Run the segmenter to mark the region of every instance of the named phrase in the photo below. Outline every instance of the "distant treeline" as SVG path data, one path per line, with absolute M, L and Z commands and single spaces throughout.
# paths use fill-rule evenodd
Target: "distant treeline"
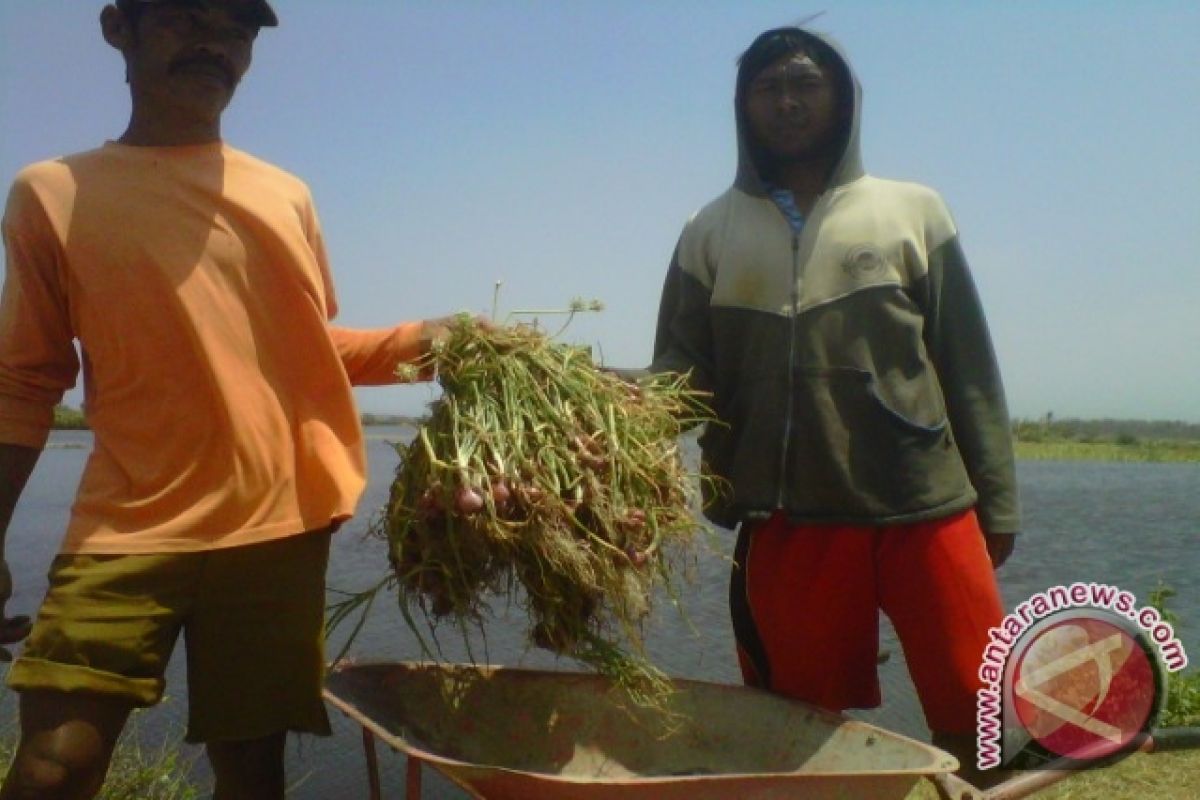
M 415 427 L 421 423 L 422 418 L 400 415 L 387 415 L 379 414 L 365 413 L 361 415 L 361 423 L 365 426 L 411 426 Z
M 1115 419 L 1058 419 L 1049 414 L 1041 419 L 1014 419 L 1013 424 L 1014 438 L 1021 442 L 1067 441 L 1086 443 L 1136 444 L 1140 442 L 1159 441 L 1200 442 L 1200 424 L 1177 421 Z M 53 427 L 57 429 L 86 429 L 88 425 L 81 411 L 63 405 L 55 407 Z M 361 417 L 363 426 L 417 426 L 423 418 L 401 415 L 364 413 Z
M 74 430 L 83 430 L 89 427 L 82 412 L 64 405 L 55 406 L 54 413 L 53 428 L 57 429 Z
M 53 428 L 63 430 L 83 430 L 89 427 L 83 413 L 79 410 L 63 405 L 59 405 L 54 410 Z M 384 415 L 367 413 L 360 416 L 363 426 L 379 426 L 386 425 L 390 426 L 407 425 L 411 426 L 419 424 L 420 419 L 402 415 Z
M 1083 443 L 1102 443 L 1133 444 L 1149 441 L 1200 442 L 1200 424 L 1177 421 L 1115 419 L 1093 419 L 1055 418 L 1051 413 L 1040 419 L 1016 419 L 1013 424 L 1013 435 L 1018 441 L 1031 442 L 1066 440 Z

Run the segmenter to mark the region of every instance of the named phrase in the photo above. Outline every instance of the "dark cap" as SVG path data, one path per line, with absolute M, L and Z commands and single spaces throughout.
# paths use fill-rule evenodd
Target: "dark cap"
M 249 18 L 262 27 L 274 27 L 278 25 L 278 19 L 274 11 L 266 0 L 222 0 L 229 5 L 245 9 Z M 131 5 L 135 3 L 145 4 L 169 2 L 173 0 L 121 0 L 118 5 Z

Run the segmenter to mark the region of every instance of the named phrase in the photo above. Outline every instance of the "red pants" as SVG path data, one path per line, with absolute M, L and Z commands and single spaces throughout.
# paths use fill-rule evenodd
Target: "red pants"
M 931 732 L 963 735 L 975 730 L 978 675 L 989 628 L 1000 624 L 1003 611 L 994 573 L 975 514 L 969 511 L 945 519 L 886 527 L 792 525 L 779 514 L 762 523 L 746 523 L 739 537 L 731 588 L 731 608 L 744 682 L 835 711 L 879 706 L 881 699 L 876 665 L 879 642 L 878 609 L 885 611 L 896 630 Z

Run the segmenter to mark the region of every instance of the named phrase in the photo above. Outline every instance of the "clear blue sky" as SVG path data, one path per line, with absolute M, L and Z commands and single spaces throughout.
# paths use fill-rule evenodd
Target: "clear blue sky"
M 346 324 L 370 326 L 464 309 L 487 311 L 495 280 L 504 280 L 503 307 L 562 307 L 574 296 L 602 299 L 608 310 L 572 325 L 567 338 L 596 346 L 610 364 L 639 365 L 648 360 L 661 280 L 681 225 L 691 213 L 729 185 L 735 161 L 731 100 L 735 57 L 759 31 L 826 10 L 815 24 L 844 43 L 865 86 L 864 154 L 870 172 L 934 185 L 954 210 L 985 304 L 1015 415 L 1200 419 L 1200 5 L 1194 0 L 1144 2 L 781 2 L 737 0 L 456 1 L 276 0 L 282 26 L 260 35 L 255 64 L 226 117 L 225 138 L 306 178 L 314 192 L 330 248 Z M 129 108 L 119 57 L 99 36 L 99 3 L 80 0 L 0 0 L 0 181 L 29 162 L 94 146 L 122 132 Z M 433 396 L 429 388 L 360 391 L 366 411 L 416 411 Z

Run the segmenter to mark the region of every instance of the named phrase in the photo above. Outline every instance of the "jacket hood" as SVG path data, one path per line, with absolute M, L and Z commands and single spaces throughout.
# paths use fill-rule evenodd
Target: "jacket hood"
M 838 62 L 844 76 L 843 88 L 849 87 L 851 95 L 851 110 L 849 122 L 841 137 L 841 149 L 830 175 L 828 186 L 833 187 L 853 181 L 864 174 L 860 146 L 860 128 L 862 93 L 861 86 L 845 53 L 833 39 L 825 35 L 793 27 L 786 27 L 767 32 L 773 34 L 793 35 L 812 42 L 814 47 Z M 743 60 L 739 67 L 734 103 L 738 146 L 738 163 L 734 186 L 757 197 L 766 194 L 765 183 L 753 156 L 748 125 L 744 112 L 744 91 L 753 75 L 748 74 L 752 67 Z

